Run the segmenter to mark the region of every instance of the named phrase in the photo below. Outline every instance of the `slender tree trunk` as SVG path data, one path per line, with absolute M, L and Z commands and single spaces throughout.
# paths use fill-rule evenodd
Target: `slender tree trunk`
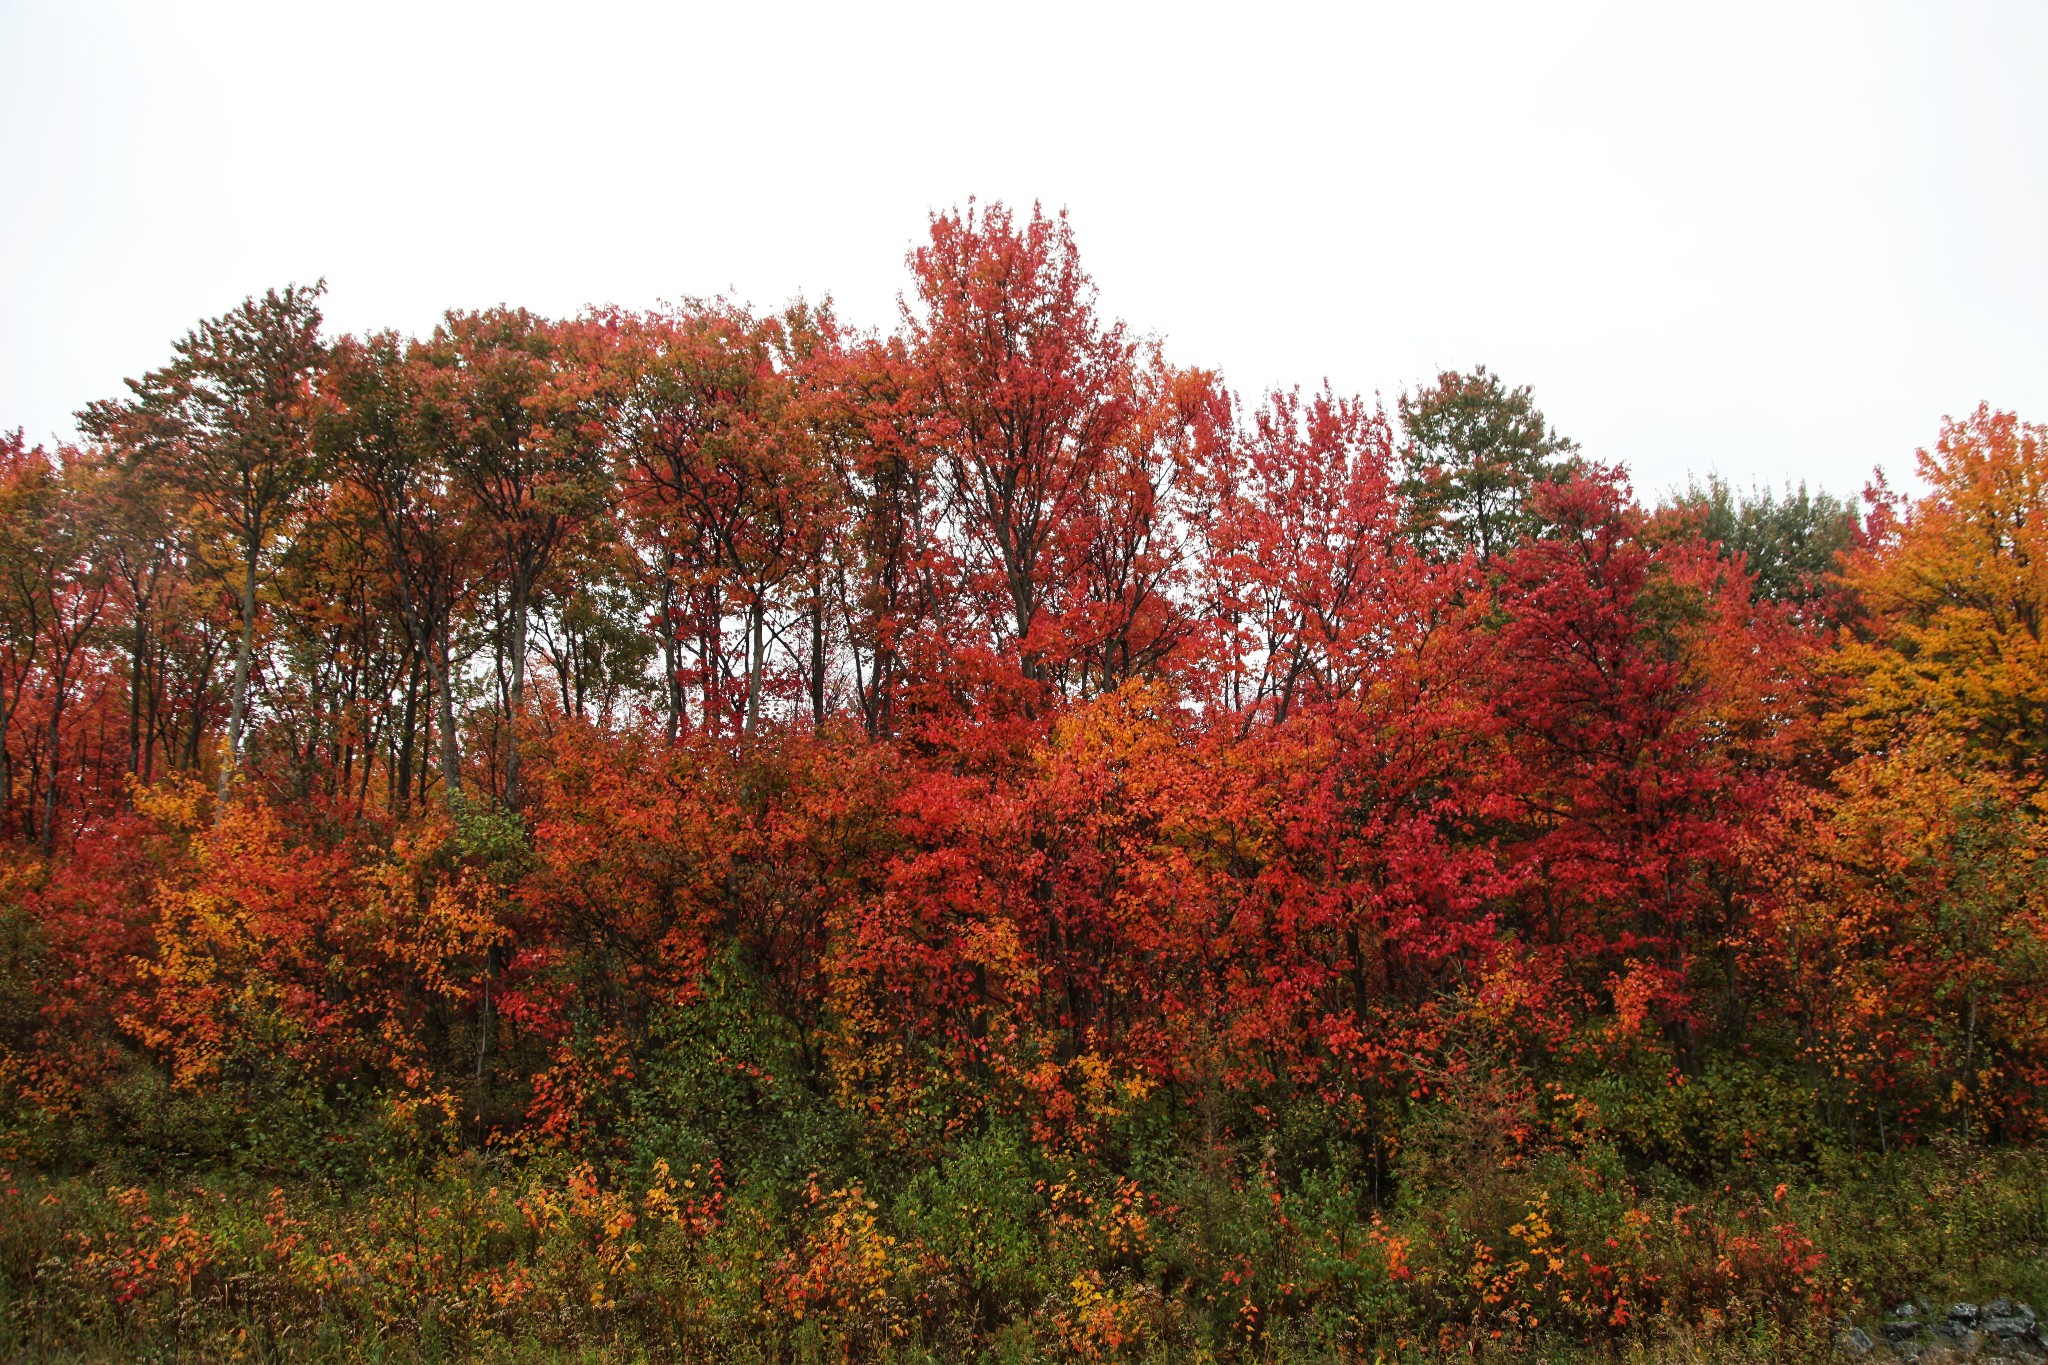
M 434 720 L 437 692 L 433 682 L 432 643 L 431 637 L 427 643 L 428 652 L 421 660 L 424 677 L 418 750 L 419 758 L 416 764 L 415 791 L 411 798 L 417 806 L 424 808 L 427 802 L 431 775 L 438 767 L 433 758 L 438 733 Z
M 232 778 L 240 762 L 248 713 L 248 698 L 256 607 L 257 570 L 255 549 L 251 548 L 247 559 L 241 596 L 242 618 L 234 671 L 227 752 L 221 766 L 218 782 L 218 796 L 223 799 L 227 796 Z
M 9 829 L 10 821 L 13 773 L 8 741 L 11 730 L 11 720 L 19 698 L 18 692 L 13 702 L 8 701 L 5 695 L 4 681 L 0 681 L 0 838 L 4 838 Z
M 452 692 L 450 685 L 450 635 L 452 631 L 452 613 L 444 612 L 439 623 L 439 646 L 433 665 L 435 670 L 434 685 L 437 698 L 441 777 L 445 796 L 452 800 L 461 792 L 461 781 L 459 745 L 455 727 Z
M 725 671 L 722 651 L 723 607 L 717 584 L 713 583 L 706 589 L 704 614 L 700 623 L 699 653 L 704 721 L 710 727 L 714 714 L 718 717 L 714 733 L 723 735 L 730 716 L 725 711 L 724 699 L 721 694 Z
M 760 685 L 762 670 L 764 615 L 764 606 L 761 596 L 757 591 L 749 607 L 749 648 L 744 731 L 748 736 L 754 734 L 758 723 Z
M 664 665 L 664 694 L 667 711 L 667 739 L 672 746 L 679 739 L 683 701 L 679 672 L 678 643 L 678 624 L 675 618 L 673 573 L 675 558 L 673 551 L 663 545 L 660 575 L 660 607 L 662 626 L 662 646 Z
M 375 761 L 379 748 L 386 742 L 380 727 L 387 723 L 373 718 L 370 722 L 361 746 L 361 772 L 357 784 L 356 804 L 359 809 L 367 807 L 367 796 L 376 765 Z
M 417 766 L 416 789 L 416 804 L 424 808 L 427 802 L 431 774 L 437 766 L 430 756 L 436 752 L 438 732 L 434 719 L 437 692 L 432 683 L 433 667 L 431 658 L 424 664 L 428 679 L 426 696 L 423 700 L 421 724 L 422 731 L 420 749 L 421 758 Z
M 1027 642 L 1035 616 L 1035 595 L 1029 577 L 1015 566 L 1006 544 L 1005 549 L 1006 563 L 1011 564 L 1008 573 L 1012 594 L 1021 670 L 1025 677 L 1033 681 L 1041 680 L 1041 661 L 1038 651 L 1030 649 Z
M 419 650 L 412 653 L 408 668 L 394 792 L 395 813 L 403 814 L 410 804 L 421 674 Z
M 582 714 L 582 694 L 577 641 L 565 624 L 562 632 L 564 644 L 551 650 L 551 663 L 556 673 L 562 707 L 566 713 L 572 709 L 579 718 Z
M 196 688 L 192 709 L 191 724 L 186 732 L 184 741 L 180 749 L 181 757 L 179 767 L 181 771 L 190 772 L 199 767 L 199 754 L 205 703 L 203 695 Z
M 145 658 L 145 679 L 148 695 L 143 727 L 141 777 L 145 783 L 153 781 L 153 759 L 154 749 L 159 737 L 161 680 L 163 675 L 163 667 L 160 661 L 152 667 Z M 161 645 L 152 645 L 152 652 L 161 654 Z
M 138 608 L 134 628 L 131 655 L 129 698 L 129 771 L 139 777 L 142 773 L 142 695 L 147 645 L 147 616 Z
M 825 721 L 826 671 L 824 626 L 824 603 L 821 585 L 814 582 L 810 609 L 811 623 L 811 696 L 814 728 L 821 729 Z
M 41 852 L 47 858 L 54 854 L 57 812 L 59 801 L 61 718 L 68 689 L 68 662 L 54 669 L 52 676 L 52 693 L 48 735 L 50 759 L 44 806 L 41 817 L 38 841 Z M 33 792 L 29 798 L 33 806 Z
M 210 641 L 203 653 L 200 668 L 193 687 L 191 710 L 191 725 L 185 741 L 183 767 L 184 771 L 191 771 L 199 767 L 199 752 L 213 668 L 217 665 L 220 646 L 219 641 Z
M 524 574 L 515 574 L 512 589 L 509 653 L 510 679 L 508 690 L 506 752 L 504 766 L 504 790 L 506 805 L 516 811 L 521 803 L 519 752 L 520 728 L 523 717 L 530 586 Z

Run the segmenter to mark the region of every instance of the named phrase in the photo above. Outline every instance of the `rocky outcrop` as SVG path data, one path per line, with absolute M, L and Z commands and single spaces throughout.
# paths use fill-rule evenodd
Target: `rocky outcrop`
M 1837 1354 L 1853 1359 L 1910 1361 L 1925 1365 L 1967 1360 L 1983 1365 L 2009 1361 L 2010 1365 L 2040 1365 L 2048 1360 L 2038 1316 L 2029 1305 L 1998 1297 L 1980 1304 L 1956 1303 L 1941 1308 L 1925 1300 L 1897 1304 L 1878 1325 L 1878 1339 L 1861 1327 L 1845 1324 L 1836 1337 Z

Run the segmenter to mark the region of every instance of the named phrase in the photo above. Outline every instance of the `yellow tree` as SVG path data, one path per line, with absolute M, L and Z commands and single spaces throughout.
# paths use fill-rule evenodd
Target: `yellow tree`
M 2038 800 L 2048 748 L 2048 661 L 2040 635 L 2048 606 L 2048 429 L 1982 406 L 1966 420 L 1947 422 L 1933 451 L 1921 451 L 1919 467 L 1930 493 L 1896 517 L 1884 518 L 1867 544 L 1848 556 L 1843 577 L 1869 622 L 1864 634 L 1844 649 L 1839 663 L 1855 684 L 1844 718 L 1848 738 L 1860 753 L 1888 752 L 1902 736 L 1930 728 L 1957 736 L 1966 759 L 1999 770 L 2019 784 L 2021 797 Z
M 1898 1120 L 1991 1124 L 2016 1133 L 2040 1121 L 2039 1099 L 2048 1083 L 2048 887 L 2041 861 L 2047 847 L 2048 669 L 2040 632 L 2048 597 L 2048 430 L 1982 406 L 1965 421 L 1950 421 L 1918 465 L 1928 493 L 1909 505 L 1881 502 L 1863 544 L 1846 556 L 1840 581 L 1853 597 L 1859 627 L 1836 660 L 1849 685 L 1838 724 L 1851 753 L 1806 825 L 1809 875 L 1823 894 L 1788 898 L 1820 912 L 1830 956 L 1814 959 L 1841 1009 L 1815 1012 L 1805 1022 L 1835 1035 L 1834 1062 L 1876 1087 L 1866 1098 L 1882 1126 L 1887 1093 Z M 1815 926 L 1797 914 L 1778 927 Z

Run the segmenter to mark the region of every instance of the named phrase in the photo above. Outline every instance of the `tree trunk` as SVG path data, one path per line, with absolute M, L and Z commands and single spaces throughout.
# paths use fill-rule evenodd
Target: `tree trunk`
M 1008 579 L 1012 595 L 1021 670 L 1026 678 L 1036 682 L 1041 678 L 1041 661 L 1037 651 L 1030 649 L 1027 643 L 1036 614 L 1035 593 L 1029 576 L 1015 566 L 1015 559 L 1005 545 L 1005 554 Z
M 814 729 L 822 729 L 825 718 L 826 672 L 824 626 L 824 604 L 821 586 L 814 582 L 810 612 L 811 620 L 811 695 Z
M 509 652 L 510 678 L 508 690 L 506 752 L 504 766 L 504 792 L 507 806 L 516 811 L 521 804 L 519 758 L 520 728 L 523 717 L 530 584 L 521 573 L 515 576 L 512 588 Z
M 667 712 L 667 739 L 672 746 L 679 739 L 683 701 L 679 670 L 677 623 L 675 618 L 673 571 L 675 557 L 672 550 L 663 546 L 660 575 L 660 607 L 662 626 L 662 648 L 664 664 L 664 695 Z
M 722 650 L 723 606 L 718 587 L 715 582 L 705 590 L 704 613 L 700 622 L 698 646 L 704 719 L 707 726 L 713 725 L 712 716 L 717 715 L 715 734 L 723 735 L 730 717 L 721 693 L 725 675 Z
M 163 668 L 160 662 L 152 666 L 146 655 L 144 675 L 148 694 L 142 734 L 141 776 L 145 784 L 153 780 L 153 760 L 154 748 L 159 738 L 161 681 Z M 152 643 L 149 651 L 161 657 L 161 645 Z
M 199 768 L 199 753 L 213 669 L 217 664 L 221 645 L 219 641 L 209 641 L 202 657 L 201 666 L 192 691 L 191 708 L 191 724 L 184 741 L 182 769 L 189 772 Z
M 414 652 L 408 666 L 402 725 L 396 766 L 394 812 L 402 815 L 409 806 L 416 741 L 420 676 L 420 660 L 418 652 Z
M 825 729 L 825 598 L 818 590 L 811 593 L 811 729 Z
M 218 782 L 218 796 L 224 800 L 227 796 L 232 778 L 241 758 L 248 712 L 248 699 L 256 605 L 257 571 L 255 550 L 251 548 L 246 564 L 241 596 L 242 620 L 234 670 L 227 752 L 221 766 Z
M 461 788 L 459 744 L 455 726 L 451 683 L 450 638 L 453 624 L 445 612 L 439 624 L 439 648 L 434 657 L 434 682 L 437 698 L 441 776 L 446 797 L 452 799 L 459 795 Z
M 139 777 L 142 773 L 142 694 L 147 644 L 147 616 L 138 608 L 135 620 L 131 653 L 129 712 L 129 771 Z
M 59 778 L 61 767 L 61 717 L 68 688 L 68 665 L 54 670 L 52 677 L 52 693 L 48 735 L 50 759 L 45 801 L 40 823 L 38 843 L 43 856 L 47 858 L 54 854 L 57 809 L 59 802 Z M 33 792 L 29 798 L 33 806 Z
M 4 838 L 8 831 L 10 823 L 12 784 L 12 768 L 7 741 L 11 728 L 11 720 L 15 707 L 18 703 L 18 693 L 15 702 L 9 702 L 5 696 L 4 681 L 0 681 L 0 838 Z
M 749 607 L 749 647 L 744 732 L 750 736 L 755 733 L 758 721 L 763 648 L 764 607 L 761 596 L 757 591 Z

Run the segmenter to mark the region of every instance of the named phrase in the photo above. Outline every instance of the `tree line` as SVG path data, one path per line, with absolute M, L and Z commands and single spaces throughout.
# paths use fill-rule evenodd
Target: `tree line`
M 1628 1166 L 1705 1179 L 1738 1163 L 2039 1135 L 2048 1051 L 2043 965 L 2044 429 L 1987 407 L 1942 426 L 1909 497 L 1876 480 L 1859 501 L 1704 483 L 1650 507 L 1494 372 L 1449 372 L 1384 406 L 1323 388 L 1244 397 L 1101 313 L 1064 218 L 973 206 L 933 217 L 894 329 L 861 331 L 814 301 L 766 315 L 722 299 L 552 319 L 514 308 L 449 313 L 429 336 L 325 334 L 318 286 L 277 289 L 193 328 L 166 362 L 80 414 L 76 445 L 0 445 L 0 837 L 6 841 L 0 1079 L 10 1143 L 47 1161 L 172 1152 L 310 1177 L 399 1133 L 453 1150 L 570 1154 L 600 1170 L 748 1169 L 786 1194 L 831 1171 L 880 1189 L 1000 1128 L 1040 1155 L 1139 1180 L 1153 1143 L 1293 1181 L 1334 1169 L 1366 1210 L 1449 1177 L 1599 1140 Z M 1552 1294 L 1625 1322 L 1616 1281 L 1553 1270 Z M 1462 1115 L 1455 1142 L 1424 1120 L 1445 1106 Z

